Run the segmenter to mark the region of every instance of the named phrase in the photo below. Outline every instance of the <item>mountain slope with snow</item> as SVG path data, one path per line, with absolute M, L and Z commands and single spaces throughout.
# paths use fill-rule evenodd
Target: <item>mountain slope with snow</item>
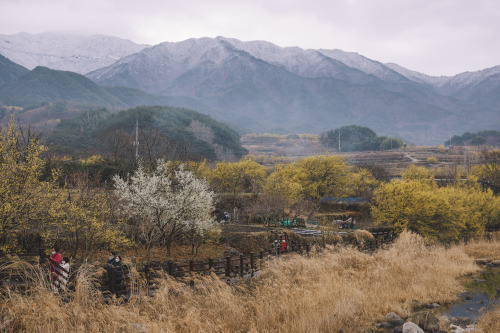
M 247 42 L 222 37 L 193 39 L 175 43 L 163 43 L 121 59 L 112 65 L 89 73 L 88 77 L 103 85 L 121 85 L 144 90 L 153 94 L 188 96 L 199 100 L 217 110 L 221 110 L 255 120 L 251 122 L 239 124 L 254 131 L 301 132 L 318 132 L 344 125 L 356 124 L 373 128 L 376 132 L 407 138 L 415 142 L 438 142 L 460 127 L 471 126 L 480 127 L 500 123 L 488 121 L 497 110 L 489 107 L 483 109 L 477 123 L 468 122 L 470 114 L 476 112 L 472 104 L 454 97 L 439 94 L 434 86 L 411 79 L 387 66 L 354 53 L 348 53 L 336 50 L 305 50 L 298 48 L 282 48 L 271 43 L 259 41 Z
M 109 36 L 99 35 L 86 36 L 80 35 L 55 33 L 47 32 L 48 33 L 30 34 L 25 32 L 12 35 L 0 35 L 0 54 L 14 62 L 31 70 L 38 66 L 43 66 L 53 69 L 71 71 L 82 74 L 110 65 L 119 59 L 126 56 L 140 51 L 150 45 L 144 45 L 136 44 L 131 41 Z
M 321 49 L 315 50 L 296 47 L 281 47 L 266 41 L 245 42 L 226 37 L 189 39 L 179 42 L 167 42 L 149 47 L 107 36 L 75 37 L 53 33 L 52 41 L 57 41 L 52 51 L 47 46 L 48 34 L 21 34 L 0 37 L 0 53 L 12 50 L 4 45 L 14 42 L 17 46 L 14 62 L 40 65 L 43 61 L 47 67 L 68 66 L 81 74 L 86 67 L 92 69 L 85 75 L 99 84 L 109 87 L 121 86 L 145 91 L 150 94 L 176 97 L 183 101 L 194 101 L 214 116 L 252 131 L 293 132 L 318 132 L 352 124 L 369 127 L 382 134 L 401 137 L 417 143 L 439 143 L 457 133 L 487 129 L 500 129 L 500 66 L 472 73 L 464 73 L 451 77 L 435 77 L 412 71 L 395 64 L 384 64 L 353 52 Z

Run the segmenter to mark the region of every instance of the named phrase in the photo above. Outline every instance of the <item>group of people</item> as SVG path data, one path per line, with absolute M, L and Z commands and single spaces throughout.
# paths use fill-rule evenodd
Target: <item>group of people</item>
M 49 270 L 50 274 L 50 278 L 53 283 L 53 290 L 56 295 L 60 291 L 66 291 L 68 281 L 70 266 L 70 259 L 67 257 L 62 257 L 59 251 L 60 250 L 58 246 L 54 246 L 54 247 L 50 256 L 50 265 Z
M 58 246 L 54 246 L 50 256 L 49 264 L 49 269 L 50 279 L 52 282 L 54 294 L 58 294 L 60 291 L 64 292 L 67 288 L 70 266 L 70 260 L 67 256 L 63 258 L 60 252 L 60 248 Z M 112 271 L 113 269 L 115 272 L 115 277 L 120 277 L 123 275 L 124 265 L 121 256 L 114 252 L 110 252 L 110 255 L 107 262 L 106 267 L 109 279 L 111 279 Z

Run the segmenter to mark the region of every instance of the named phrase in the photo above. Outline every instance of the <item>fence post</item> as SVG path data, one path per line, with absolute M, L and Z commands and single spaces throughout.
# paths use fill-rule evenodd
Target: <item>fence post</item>
M 169 275 L 173 275 L 174 270 L 173 267 L 173 263 L 172 261 L 168 261 L 167 264 L 167 272 Z
M 252 278 L 254 274 L 254 254 L 252 251 L 250 254 L 250 259 L 251 273 Z
M 226 258 L 226 276 L 229 277 L 230 277 L 231 269 L 231 258 L 232 257 L 228 256 Z
M 45 256 L 45 252 L 43 248 L 39 248 L 39 264 L 42 265 L 44 261 Z
M 208 261 L 208 267 L 210 271 L 212 269 L 214 265 L 213 264 L 214 259 L 213 258 L 209 258 Z
M 116 292 L 116 271 L 113 267 L 111 270 L 111 279 L 110 284 L 111 282 L 110 288 L 110 292 L 113 294 L 117 293 Z
M 240 254 L 240 274 L 242 278 L 244 274 L 244 268 L 243 263 L 244 265 L 244 259 L 243 254 Z
M 193 272 L 194 270 L 194 262 L 193 260 L 189 260 L 189 268 L 190 272 Z
M 308 243 L 306 246 L 306 254 L 308 258 L 309 256 L 310 250 L 310 246 Z
M 150 281 L 150 270 L 148 264 L 145 264 L 144 268 L 146 281 L 147 286 L 147 290 L 149 291 Z M 148 293 L 149 295 L 149 292 Z

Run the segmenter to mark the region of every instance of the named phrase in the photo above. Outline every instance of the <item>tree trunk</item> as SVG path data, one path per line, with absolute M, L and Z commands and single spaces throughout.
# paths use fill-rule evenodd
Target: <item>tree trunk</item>
M 166 242 L 167 256 L 168 257 L 170 257 L 171 253 L 171 241 L 169 238 Z
M 75 233 L 75 242 L 72 255 L 73 258 L 76 258 L 77 252 L 79 245 L 79 235 L 77 230 Z
M 146 246 L 146 262 L 148 262 L 150 253 L 152 246 L 152 242 L 148 242 Z

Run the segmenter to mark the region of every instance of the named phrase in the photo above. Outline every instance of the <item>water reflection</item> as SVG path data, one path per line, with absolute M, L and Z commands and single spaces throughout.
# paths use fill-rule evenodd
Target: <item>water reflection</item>
M 438 315 L 445 315 L 450 318 L 455 317 L 469 317 L 473 322 L 477 320 L 479 315 L 483 312 L 492 310 L 499 303 L 500 273 L 500 269 L 488 268 L 465 282 L 466 292 L 460 295 L 461 298 L 458 302 L 448 305 L 442 307 L 436 311 Z

